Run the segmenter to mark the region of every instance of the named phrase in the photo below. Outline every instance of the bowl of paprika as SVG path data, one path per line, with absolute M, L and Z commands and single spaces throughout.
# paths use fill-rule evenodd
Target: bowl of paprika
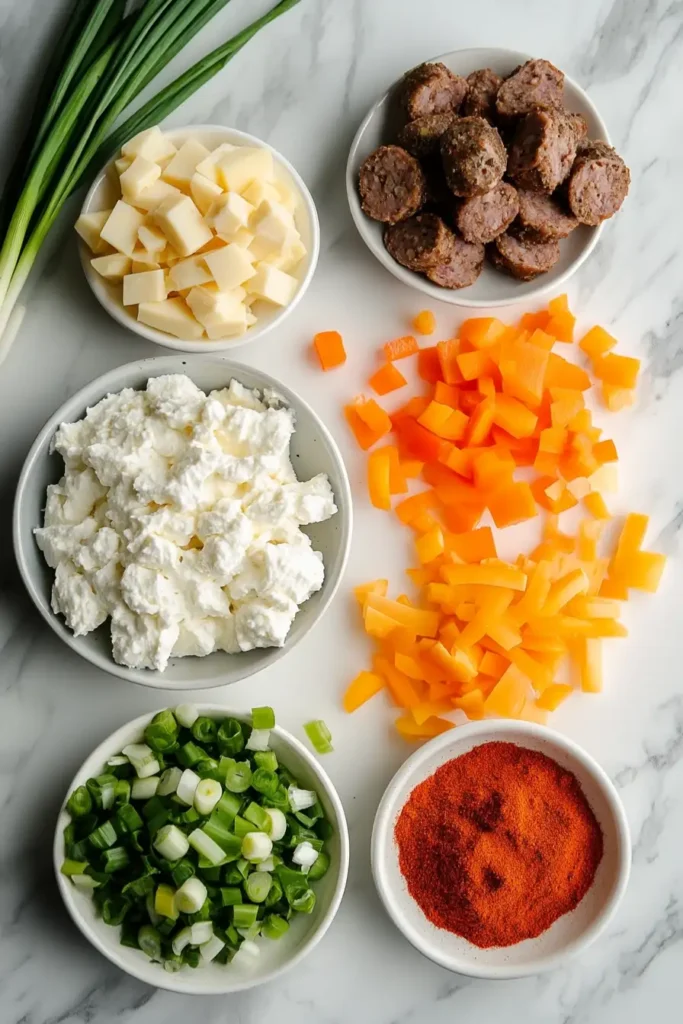
M 506 720 L 486 720 L 456 728 L 425 744 L 404 763 L 388 786 L 377 811 L 372 838 L 372 870 L 378 893 L 395 924 L 420 952 L 443 967 L 464 975 L 492 979 L 506 979 L 540 973 L 554 968 L 592 943 L 610 922 L 627 886 L 631 860 L 630 837 L 623 805 L 611 781 L 593 758 L 569 739 L 537 724 Z

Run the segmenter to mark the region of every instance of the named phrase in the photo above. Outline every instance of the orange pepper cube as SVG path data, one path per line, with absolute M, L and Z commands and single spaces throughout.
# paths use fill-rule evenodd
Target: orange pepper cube
M 327 331 L 316 334 L 313 340 L 313 344 L 322 368 L 324 372 L 343 364 L 346 360 L 346 354 L 341 334 L 336 331 Z
M 389 362 L 381 367 L 370 377 L 369 384 L 376 393 L 380 395 L 384 395 L 404 386 L 407 382 L 402 373 L 395 367 L 393 363 Z

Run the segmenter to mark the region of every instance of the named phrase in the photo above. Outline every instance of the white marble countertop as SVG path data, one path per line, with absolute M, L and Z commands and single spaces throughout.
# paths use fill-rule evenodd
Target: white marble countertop
M 679 552 L 683 497 L 679 476 L 683 430 L 683 324 L 680 179 L 683 148 L 679 103 L 683 57 L 683 12 L 675 0 L 563 0 L 481 0 L 468 6 L 444 0 L 306 0 L 263 34 L 170 120 L 170 124 L 223 122 L 265 138 L 291 158 L 312 189 L 322 220 L 322 256 L 312 288 L 282 330 L 238 356 L 283 378 L 322 413 L 343 449 L 356 493 L 356 532 L 345 586 L 317 630 L 268 675 L 210 694 L 238 706 L 273 702 L 284 725 L 298 731 L 305 716 L 322 716 L 332 728 L 337 751 L 324 760 L 348 810 L 353 860 L 343 907 L 324 941 L 304 963 L 276 983 L 230 999 L 204 998 L 199 1002 L 152 989 L 125 976 L 88 946 L 66 917 L 54 885 L 50 860 L 51 832 L 58 804 L 69 779 L 93 746 L 122 722 L 163 703 L 163 695 L 98 673 L 59 642 L 31 606 L 15 570 L 9 535 L 12 496 L 20 466 L 38 429 L 58 405 L 84 382 L 133 357 L 162 354 L 109 320 L 86 288 L 71 235 L 33 287 L 24 326 L 0 375 L 0 510 L 6 538 L 0 557 L 0 859 L 0 1024 L 178 1024 L 197 1012 L 206 1023 L 278 1020 L 285 1024 L 439 1024 L 447 1021 L 528 1024 L 635 1024 L 643 1019 L 680 1020 L 683 936 L 683 688 L 678 677 L 683 659 L 683 575 Z M 624 612 L 631 637 L 608 647 L 606 692 L 598 697 L 577 697 L 555 714 L 552 724 L 587 747 L 617 782 L 626 806 L 634 841 L 633 875 L 626 899 L 608 932 L 585 956 L 548 976 L 504 983 L 475 982 L 448 973 L 420 957 L 386 918 L 373 889 L 369 866 L 369 835 L 376 803 L 407 748 L 390 734 L 390 715 L 380 699 L 350 719 L 340 711 L 340 695 L 367 655 L 347 594 L 352 582 L 388 574 L 398 586 L 406 557 L 405 533 L 366 504 L 363 459 L 350 442 L 341 418 L 341 402 L 362 387 L 378 343 L 403 330 L 422 303 L 374 262 L 356 234 L 346 206 L 343 172 L 349 143 L 367 107 L 405 68 L 450 48 L 505 45 L 549 58 L 588 88 L 633 172 L 630 201 L 569 289 L 584 324 L 603 322 L 621 339 L 621 350 L 645 360 L 638 406 L 609 423 L 621 452 L 621 489 L 616 510 L 636 508 L 652 515 L 651 545 L 673 556 L 658 597 L 636 597 Z M 41 0 L 0 0 L 0 181 L 54 21 Z M 307 346 L 314 331 L 341 329 L 350 354 L 346 368 L 324 376 L 311 364 Z M 214 38 L 270 5 L 268 0 L 234 0 L 209 33 L 192 42 L 192 57 L 212 46 Z M 462 315 L 444 304 L 437 310 L 441 329 L 451 331 Z

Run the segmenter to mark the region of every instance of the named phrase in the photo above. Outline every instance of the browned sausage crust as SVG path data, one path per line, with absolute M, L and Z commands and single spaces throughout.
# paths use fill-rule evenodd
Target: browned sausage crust
M 467 197 L 486 193 L 500 180 L 505 172 L 507 161 L 507 152 L 498 131 L 484 119 L 480 117 L 456 118 L 441 138 L 441 155 L 447 182 L 454 195 Z
M 434 283 L 441 287 L 451 289 L 458 289 L 470 286 L 477 280 L 483 267 L 485 252 L 483 244 L 467 242 L 453 233 L 449 233 L 447 248 L 447 253 L 444 259 L 426 272 L 426 276 Z
M 361 166 L 359 174 L 359 188 L 362 210 L 372 219 L 392 224 L 413 216 L 424 204 L 426 189 L 425 176 L 417 160 L 402 148 L 392 145 L 380 147 L 367 157 Z
M 493 122 L 496 114 L 496 97 L 502 82 L 502 78 L 489 68 L 484 68 L 471 73 L 467 78 L 468 91 L 462 106 L 461 111 L 464 116 L 479 116 Z
M 567 198 L 573 214 L 581 223 L 591 226 L 596 226 L 619 210 L 628 192 L 630 183 L 630 173 L 622 159 L 611 146 L 599 141 L 589 141 L 580 146 L 568 183 Z
M 560 257 L 560 249 L 558 241 L 538 242 L 522 237 L 518 237 L 508 232 L 499 236 L 488 250 L 489 259 L 495 267 L 522 281 L 530 280 L 552 268 Z
M 427 115 L 447 112 L 457 113 L 467 92 L 467 84 L 464 78 L 453 73 L 441 62 L 421 64 L 405 75 L 401 89 L 402 104 L 410 120 Z
M 518 190 L 519 212 L 515 226 L 520 228 L 527 236 L 539 241 L 559 240 L 568 236 L 578 225 L 578 220 L 569 212 L 564 209 L 557 199 L 547 194 L 525 190 Z
M 467 242 L 489 243 L 506 230 L 515 219 L 519 209 L 519 202 L 515 188 L 506 182 L 500 182 L 484 195 L 467 198 L 460 204 L 455 216 L 456 225 L 460 233 Z
M 563 102 L 564 73 L 547 61 L 540 59 L 532 59 L 516 69 L 501 85 L 496 98 L 496 109 L 499 116 L 503 118 L 515 117 L 526 113 L 535 108 L 562 108 Z
M 449 240 L 452 233 L 440 217 L 432 213 L 423 213 L 400 223 L 387 227 L 384 236 L 385 247 L 392 257 L 403 266 L 415 271 L 426 271 L 435 266 L 446 258 L 448 252 Z
M 418 159 L 425 159 L 438 153 L 441 137 L 454 119 L 456 115 L 449 112 L 422 116 L 408 122 L 398 133 L 397 143 Z
M 509 153 L 508 174 L 518 187 L 530 190 L 551 193 L 563 182 L 570 172 L 577 150 L 578 145 L 586 130 L 586 123 L 581 116 L 563 111 L 538 109 L 526 114 L 518 125 Z

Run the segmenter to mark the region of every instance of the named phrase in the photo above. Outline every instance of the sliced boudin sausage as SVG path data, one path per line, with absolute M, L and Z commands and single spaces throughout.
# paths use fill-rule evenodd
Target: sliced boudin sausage
M 596 141 L 589 141 L 580 145 L 568 182 L 567 197 L 572 213 L 581 223 L 592 226 L 596 226 L 619 210 L 628 192 L 630 181 L 630 171 L 615 150 L 604 142 Z
M 519 212 L 516 225 L 524 231 L 527 236 L 539 241 L 559 240 L 568 236 L 578 224 L 578 220 L 570 213 L 564 209 L 558 200 L 547 194 L 519 189 L 518 193 L 519 203 Z
M 407 123 L 398 134 L 397 140 L 400 146 L 419 159 L 427 158 L 439 152 L 440 139 L 453 120 L 456 115 L 449 112 L 422 116 Z
M 462 106 L 461 112 L 465 116 L 481 116 L 493 123 L 496 113 L 496 97 L 502 82 L 502 78 L 489 68 L 485 68 L 471 73 L 467 78 L 468 91 Z
M 558 241 L 538 242 L 522 237 L 518 237 L 508 232 L 499 236 L 491 246 L 488 252 L 489 258 L 495 267 L 520 280 L 526 281 L 550 270 L 560 258 L 560 249 Z
M 519 204 L 516 190 L 508 183 L 500 182 L 492 189 L 483 195 L 467 198 L 460 204 L 455 216 L 456 225 L 460 233 L 467 242 L 489 243 L 508 228 L 518 214 Z
M 390 255 L 403 266 L 415 271 L 426 271 L 435 266 L 446 258 L 451 232 L 440 217 L 432 213 L 424 213 L 390 226 L 385 231 L 384 240 L 385 246 Z
M 450 289 L 458 289 L 470 286 L 476 281 L 480 274 L 484 263 L 485 250 L 482 244 L 468 242 L 449 231 L 446 256 L 439 263 L 427 270 L 426 275 L 432 282 L 442 287 Z
M 563 94 L 564 74 L 548 61 L 540 59 L 532 59 L 516 69 L 501 85 L 496 98 L 496 109 L 499 116 L 503 118 L 515 117 L 526 113 L 535 108 L 563 108 Z
M 586 130 L 586 124 L 582 116 L 557 110 L 536 109 L 525 115 L 519 123 L 509 152 L 508 175 L 518 187 L 530 190 L 551 193 L 562 183 L 569 174 L 577 151 L 578 145 Z
M 402 104 L 410 120 L 427 115 L 446 112 L 457 113 L 467 92 L 467 84 L 464 78 L 454 74 L 441 62 L 422 64 L 406 74 L 401 89 Z
M 360 168 L 359 177 L 359 186 L 362 210 L 372 219 L 392 224 L 413 216 L 425 202 L 426 183 L 424 174 L 417 160 L 402 148 L 394 145 L 380 147 L 367 157 Z
M 506 169 L 507 155 L 503 142 L 496 128 L 480 117 L 456 118 L 441 138 L 441 155 L 447 182 L 454 195 L 466 197 L 487 193 L 501 179 Z

